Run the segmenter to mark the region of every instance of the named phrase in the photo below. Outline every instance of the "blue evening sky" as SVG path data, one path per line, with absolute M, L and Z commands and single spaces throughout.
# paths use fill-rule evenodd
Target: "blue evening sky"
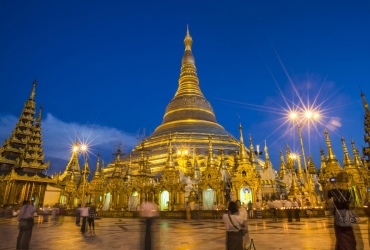
M 317 129 L 303 130 L 306 153 L 314 156 L 316 166 L 320 167 L 319 154 L 320 145 L 327 152 L 323 130 L 328 127 L 334 151 L 341 161 L 343 154 L 340 137 L 345 137 L 348 148 L 352 137 L 360 151 L 363 144 L 363 108 L 359 89 L 360 85 L 370 103 L 370 1 L 364 1 L 198 1 L 10 1 L 0 1 L 0 81 L 1 87 L 0 110 L 0 136 L 1 142 L 9 135 L 30 93 L 33 80 L 37 78 L 36 102 L 43 105 L 43 134 L 46 157 L 68 159 L 71 139 L 75 138 L 76 131 L 82 139 L 91 143 L 90 151 L 95 154 L 99 151 L 107 162 L 111 159 L 112 150 L 117 148 L 120 141 L 127 146 L 126 151 L 135 145 L 138 131 L 141 137 L 144 127 L 147 136 L 161 123 L 166 106 L 176 92 L 184 47 L 183 41 L 188 23 L 193 41 L 193 49 L 202 91 L 213 107 L 218 121 L 228 131 L 238 138 L 238 124 L 242 121 L 245 136 L 252 135 L 254 144 L 263 144 L 266 139 L 275 169 L 279 167 L 279 152 L 288 143 L 293 151 L 300 152 L 296 129 L 288 131 L 291 126 L 283 125 L 283 109 L 288 107 L 283 97 L 287 97 L 289 105 L 299 104 L 298 95 L 293 92 L 293 84 L 304 103 L 313 103 L 317 95 L 316 104 L 324 103 L 321 108 L 326 110 Z M 54 164 L 52 168 L 61 169 L 65 167 Z M 95 162 L 96 157 L 92 155 L 91 160 Z

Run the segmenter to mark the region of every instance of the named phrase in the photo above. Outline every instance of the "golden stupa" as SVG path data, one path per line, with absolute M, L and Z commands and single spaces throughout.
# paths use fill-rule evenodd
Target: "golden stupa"
M 193 165 L 196 160 L 200 167 L 204 167 L 209 143 L 209 136 L 211 135 L 213 144 L 215 149 L 221 149 L 232 154 L 239 149 L 239 142 L 217 122 L 213 109 L 209 101 L 205 97 L 200 89 L 194 57 L 192 51 L 192 45 L 193 41 L 188 28 L 184 42 L 185 46 L 177 92 L 167 106 L 163 119 L 162 124 L 157 127 L 153 133 L 133 149 L 132 154 L 132 158 L 133 162 L 138 161 L 141 155 L 137 151 L 144 149 L 149 157 L 151 172 L 156 175 L 164 170 L 166 162 L 168 150 L 167 146 L 170 135 L 172 138 L 172 143 L 175 147 L 179 157 L 191 158 Z

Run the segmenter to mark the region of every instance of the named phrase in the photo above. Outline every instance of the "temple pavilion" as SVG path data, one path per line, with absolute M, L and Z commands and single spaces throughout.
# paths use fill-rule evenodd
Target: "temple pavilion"
M 35 95 L 37 82 L 34 80 L 32 90 L 30 96 L 26 102 L 16 125 L 9 137 L 4 141 L 0 150 L 0 204 L 20 204 L 24 200 L 31 200 L 35 206 L 43 203 L 47 184 L 55 184 L 56 180 L 49 177 L 42 172 L 48 169 L 50 162 L 44 162 L 44 153 L 42 145 L 41 123 L 42 115 L 42 108 L 41 105 L 37 116 L 36 117 L 36 110 Z

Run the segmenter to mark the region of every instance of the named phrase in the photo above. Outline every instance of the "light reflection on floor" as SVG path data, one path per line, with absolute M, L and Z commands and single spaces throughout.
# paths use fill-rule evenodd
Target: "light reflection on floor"
M 144 224 L 142 220 L 136 219 L 114 218 L 106 218 L 96 221 L 96 237 L 88 234 L 83 235 L 79 232 L 80 228 L 75 225 L 75 218 L 69 217 L 59 217 L 55 218 L 39 216 L 35 220 L 35 225 L 32 236 L 30 248 L 40 250 L 46 249 L 57 250 L 90 249 L 140 249 L 140 243 L 143 239 Z M 277 221 L 273 221 L 269 219 L 249 220 L 250 237 L 254 239 L 257 249 L 318 249 L 322 250 L 329 249 L 334 249 L 335 239 L 332 218 L 314 218 L 310 219 L 302 218 L 300 222 L 289 222 L 285 219 Z M 221 219 L 207 220 L 177 220 L 157 219 L 153 226 L 155 233 L 155 249 L 172 250 L 199 249 L 203 250 L 210 249 L 224 249 L 225 233 Z M 0 249 L 14 249 L 16 239 L 18 232 L 16 218 L 10 219 L 0 218 Z M 369 240 L 369 227 L 367 219 L 363 218 L 360 224 L 353 228 L 361 249 L 370 249 Z

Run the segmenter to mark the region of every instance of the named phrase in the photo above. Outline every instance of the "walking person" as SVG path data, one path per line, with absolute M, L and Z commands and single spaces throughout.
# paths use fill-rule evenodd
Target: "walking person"
M 17 244 L 16 249 L 19 250 L 28 250 L 29 248 L 30 239 L 31 239 L 34 222 L 33 216 L 35 211 L 34 207 L 28 202 L 30 201 L 23 201 L 23 205 L 18 214 L 17 218 L 19 222 L 19 234 L 17 238 Z
M 336 213 L 340 210 L 348 210 L 350 209 L 349 205 L 351 201 L 351 195 L 348 190 L 347 183 L 340 183 L 343 184 L 341 188 L 337 188 L 336 180 L 335 179 L 332 181 L 334 188 L 328 191 L 328 197 L 333 199 L 332 207 L 332 212 L 334 216 L 334 226 L 336 239 L 336 243 L 335 250 L 356 250 L 356 241 L 352 226 L 351 225 L 344 227 L 337 225 L 335 217 Z
M 86 231 L 86 224 L 87 218 L 89 215 L 89 209 L 85 204 L 83 208 L 82 206 L 80 209 L 80 213 L 82 218 L 81 233 L 84 234 Z
M 218 207 L 216 202 L 215 201 L 213 207 L 212 205 L 213 215 L 216 220 L 217 218 L 218 220 Z
M 292 205 L 294 210 L 294 214 L 296 222 L 299 222 L 300 220 L 300 214 L 299 216 L 300 211 L 298 203 L 296 198 L 293 198 L 293 201 Z
M 307 197 L 306 202 L 306 213 L 307 217 L 312 218 L 312 214 L 313 214 L 312 210 L 312 206 L 311 203 Z
M 81 204 L 79 204 L 76 210 L 76 226 L 80 226 L 81 209 Z
M 95 206 L 91 206 L 91 203 L 87 204 L 89 205 L 88 212 L 89 216 L 88 214 L 88 220 L 87 218 L 88 222 L 89 230 L 89 234 L 91 234 L 95 235 L 94 222 L 96 215 L 96 210 Z M 91 229 L 92 227 L 92 231 Z
M 292 222 L 292 218 L 293 210 L 292 203 L 289 198 L 287 201 L 286 199 L 284 206 L 285 204 L 285 210 L 288 218 L 288 222 Z
M 250 244 L 250 240 L 248 226 L 247 221 L 248 215 L 247 211 L 241 204 L 240 200 L 237 200 L 236 202 L 239 212 L 239 216 L 243 221 L 244 228 L 246 231 L 245 235 L 243 237 L 243 246 L 245 250 Z
M 243 250 L 243 236 L 241 232 L 240 231 L 243 227 L 243 220 L 239 215 L 239 211 L 236 203 L 234 202 L 230 202 L 228 208 L 228 212 L 223 215 L 223 221 L 225 225 L 226 233 L 226 250 Z
M 249 218 L 252 219 L 253 217 L 253 205 L 251 201 L 251 199 L 248 204 L 248 206 Z

